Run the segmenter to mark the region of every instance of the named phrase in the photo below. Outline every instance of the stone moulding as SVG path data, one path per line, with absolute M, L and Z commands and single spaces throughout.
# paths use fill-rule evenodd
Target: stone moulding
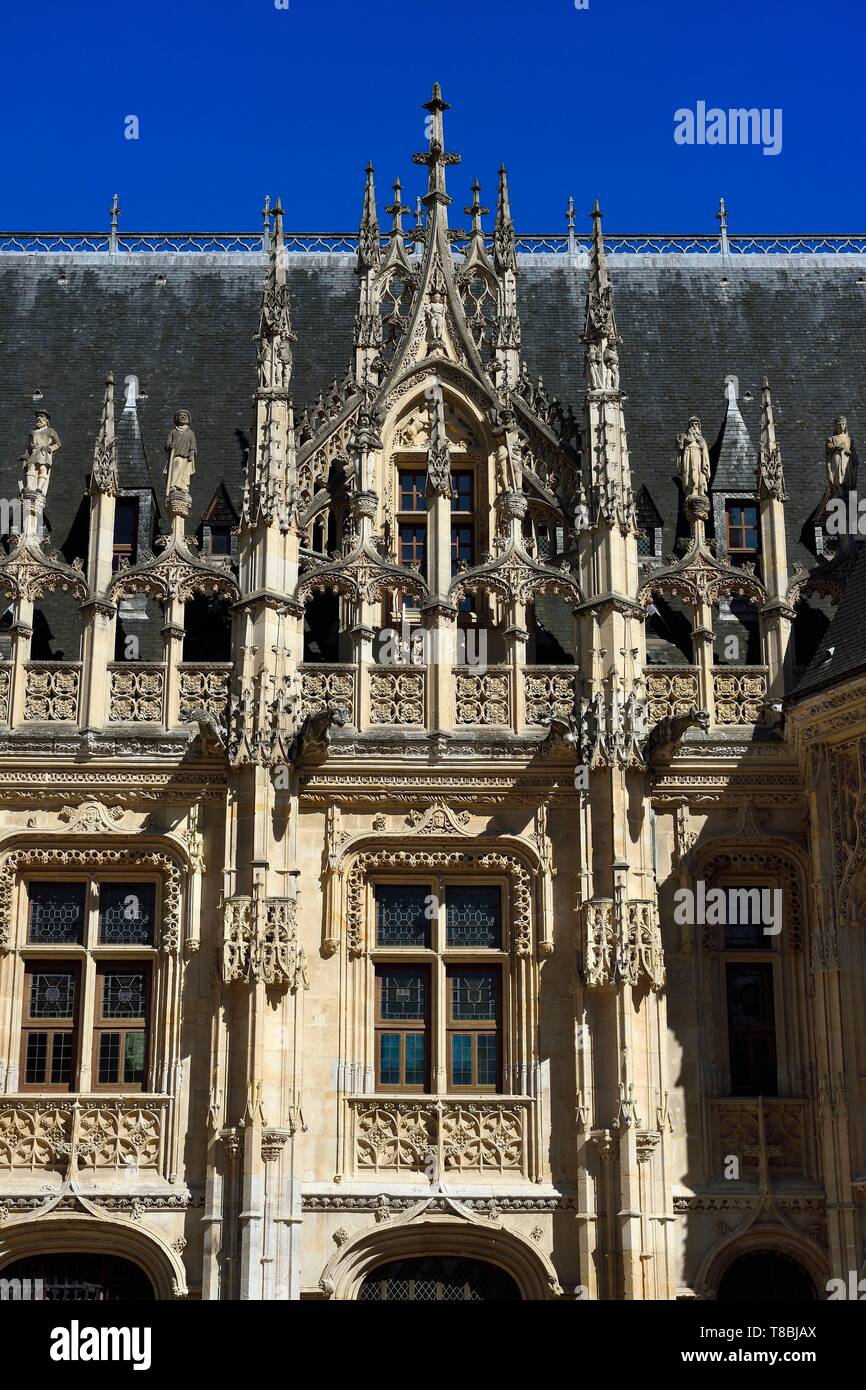
M 49 1098 L 24 1097 L 6 1098 L 0 1105 L 0 1168 L 33 1170 L 45 1168 L 110 1169 L 129 1172 L 136 1169 L 163 1170 L 166 1133 L 166 1113 L 170 1102 L 168 1097 L 136 1095 L 118 1098 L 109 1096 L 87 1099 L 58 1096 Z
M 653 990 L 661 989 L 666 979 L 656 900 L 630 900 L 620 903 L 610 899 L 593 899 L 580 905 L 580 915 L 584 981 L 589 988 L 608 987 L 626 984 L 634 986 L 647 982 Z
M 15 883 L 18 875 L 28 869 L 93 869 L 118 867 L 140 870 L 155 869 L 163 879 L 161 951 L 172 954 L 178 951 L 181 927 L 181 865 L 175 857 L 159 849 L 81 848 L 70 846 L 45 847 L 31 845 L 0 851 L 0 955 L 9 950 L 13 925 Z
M 511 917 L 511 940 L 514 954 L 519 957 L 531 956 L 533 939 L 532 918 L 532 882 L 529 870 L 518 855 L 495 849 L 484 852 L 470 852 L 464 849 L 419 849 L 404 850 L 394 847 L 358 853 L 348 870 L 346 877 L 346 944 L 350 958 L 356 958 L 364 954 L 366 948 L 364 898 L 367 879 L 370 872 L 423 869 L 437 871 L 458 870 L 473 873 L 505 873 L 510 877 L 512 892 Z M 327 940 L 335 943 L 339 935 L 337 922 L 328 922 Z

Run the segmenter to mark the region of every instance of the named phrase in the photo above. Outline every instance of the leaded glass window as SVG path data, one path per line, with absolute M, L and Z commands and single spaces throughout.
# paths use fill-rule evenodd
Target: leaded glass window
M 430 885 L 399 885 L 381 884 L 376 886 L 376 945 L 382 947 L 401 946 L 428 946 L 430 942 L 431 898 Z
M 118 1088 L 139 1088 L 144 1084 L 146 1059 L 146 1028 L 148 1008 L 148 966 L 122 969 L 113 964 L 101 963 L 98 970 L 98 991 L 95 1024 L 94 1085 Z
M 501 947 L 501 889 L 494 885 L 454 885 L 446 888 L 446 942 L 449 947 Z
M 153 883 L 128 884 L 124 883 L 102 882 L 99 887 L 99 944 L 118 945 L 152 945 L 154 937 L 155 887 Z
M 78 944 L 82 943 L 85 912 L 86 883 L 80 882 L 64 883 L 31 881 L 29 885 L 29 919 L 28 940 L 35 944 Z
M 484 969 L 453 966 L 447 969 L 448 1011 L 448 1063 L 449 1085 L 454 1088 L 468 1088 L 482 1090 L 496 1090 L 499 1084 L 499 969 Z
M 72 1080 L 75 1057 L 75 1031 L 79 998 L 77 965 L 52 962 L 46 965 L 34 963 L 26 967 L 25 998 L 22 1043 L 23 1084 L 26 1088 L 69 1089 Z
M 376 1054 L 377 1084 L 380 1089 L 395 1090 L 407 1089 L 423 1090 L 427 1085 L 429 974 L 427 966 L 409 967 L 379 966 L 376 973 L 377 1005 Z

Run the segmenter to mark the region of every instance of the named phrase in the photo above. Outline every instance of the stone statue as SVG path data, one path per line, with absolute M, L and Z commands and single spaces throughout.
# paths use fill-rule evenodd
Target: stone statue
M 50 473 L 54 456 L 61 446 L 60 438 L 56 431 L 50 424 L 50 415 L 43 411 L 37 411 L 35 417 L 35 425 L 28 438 L 27 452 L 24 457 L 25 469 L 25 485 L 28 490 L 40 493 L 43 497 L 47 495 Z
M 189 494 L 191 477 L 195 474 L 196 438 L 191 426 L 191 414 L 185 410 L 179 410 L 174 417 L 174 427 L 167 438 L 166 447 L 167 462 L 165 468 L 167 495 L 175 489 Z
M 589 380 L 589 389 L 594 390 L 603 390 L 605 384 L 603 367 L 600 348 L 595 342 L 589 345 L 587 357 Z
M 619 358 L 615 347 L 611 345 L 605 349 L 604 360 L 606 383 L 606 388 L 614 392 L 619 391 L 620 377 Z
M 851 439 L 847 429 L 847 420 L 845 416 L 838 416 L 835 421 L 833 434 L 826 441 L 826 465 L 828 482 L 832 490 L 837 491 L 846 486 L 851 487 L 855 484 Z
M 676 437 L 679 451 L 678 467 L 686 498 L 707 497 L 710 474 L 710 465 L 708 447 L 701 431 L 701 424 L 698 417 L 690 417 L 687 432 Z
M 443 351 L 446 309 L 446 284 L 442 272 L 437 266 L 430 283 L 429 298 L 426 308 L 427 330 L 427 351 L 432 354 Z

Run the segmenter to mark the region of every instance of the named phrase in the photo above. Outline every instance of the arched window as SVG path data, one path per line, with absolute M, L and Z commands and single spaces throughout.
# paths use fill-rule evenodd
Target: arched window
M 521 1301 L 521 1294 L 514 1280 L 501 1268 L 488 1262 L 454 1257 L 417 1257 L 397 1260 L 381 1265 L 364 1279 L 358 1295 L 359 1301 Z
M 6 1298 L 37 1301 L 153 1301 L 155 1296 L 151 1283 L 144 1271 L 130 1261 L 116 1256 L 96 1254 L 66 1253 L 37 1255 L 21 1259 L 0 1270 L 0 1286 Z
M 789 1256 L 777 1251 L 754 1251 L 741 1256 L 728 1267 L 720 1283 L 717 1296 L 717 1301 L 754 1302 L 815 1301 L 816 1295 L 812 1281 L 803 1266 Z

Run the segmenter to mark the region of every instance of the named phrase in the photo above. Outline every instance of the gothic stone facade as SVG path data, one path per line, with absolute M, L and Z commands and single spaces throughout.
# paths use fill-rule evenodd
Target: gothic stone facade
M 158 1299 L 482 1297 L 630 1299 L 716 1298 L 750 1256 L 817 1297 L 864 1262 L 866 691 L 859 659 L 859 543 L 830 537 L 829 505 L 856 487 L 856 451 L 841 419 L 820 460 L 828 415 L 859 405 L 841 346 L 863 327 L 855 256 L 773 267 L 754 258 L 623 257 L 611 275 L 596 207 L 589 248 L 559 258 L 518 253 L 503 169 L 491 237 L 475 184 L 463 233 L 450 228 L 442 98 L 428 102 L 427 189 L 412 227 L 398 185 L 382 231 L 369 168 L 356 256 L 287 253 L 280 204 L 267 213 L 267 266 L 247 257 L 4 256 L 3 470 L 14 505 L 0 567 L 5 603 L 0 683 L 0 1276 L 39 1269 L 73 1287 L 143 1278 Z M 769 889 L 775 927 L 682 910 L 685 895 Z M 21 465 L 16 452 L 30 395 L 54 416 L 37 418 Z M 711 447 L 693 410 L 724 416 Z M 329 388 L 332 363 L 350 354 L 349 371 Z M 542 363 L 572 409 L 537 379 Z M 157 437 L 174 415 L 163 471 Z

